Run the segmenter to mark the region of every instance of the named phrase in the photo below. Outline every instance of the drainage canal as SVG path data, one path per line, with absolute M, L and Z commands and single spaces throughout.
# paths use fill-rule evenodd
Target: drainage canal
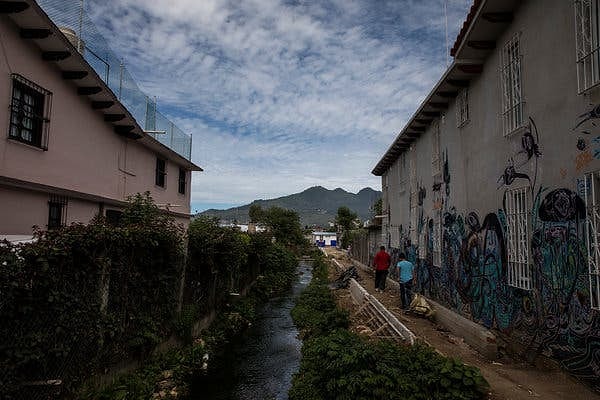
M 291 291 L 281 297 L 272 299 L 257 310 L 257 320 L 226 352 L 217 359 L 213 360 L 209 372 L 192 382 L 190 400 L 253 400 L 257 399 L 276 400 L 286 400 L 292 377 L 299 367 L 301 342 L 298 338 L 298 332 L 291 319 L 290 312 L 294 305 L 297 296 L 311 280 L 311 265 L 303 262 L 297 267 L 300 274 Z

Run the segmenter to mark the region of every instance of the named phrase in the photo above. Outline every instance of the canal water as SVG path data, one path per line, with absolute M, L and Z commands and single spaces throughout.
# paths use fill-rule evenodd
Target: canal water
M 289 313 L 294 306 L 296 298 L 311 280 L 311 265 L 303 262 L 298 266 L 299 276 L 289 293 L 273 299 L 258 309 L 256 321 L 221 357 L 212 361 L 207 375 L 200 377 L 192 383 L 190 400 L 286 400 L 292 377 L 299 367 L 301 342 L 298 338 L 298 332 Z

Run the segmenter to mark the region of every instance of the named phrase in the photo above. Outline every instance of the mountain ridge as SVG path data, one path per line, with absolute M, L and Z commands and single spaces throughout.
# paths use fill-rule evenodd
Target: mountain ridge
M 319 186 L 312 186 L 300 192 L 271 199 L 258 199 L 244 205 L 223 210 L 212 209 L 206 210 L 197 215 L 216 217 L 222 220 L 231 221 L 235 220 L 242 224 L 248 221 L 248 211 L 251 205 L 258 205 L 265 209 L 275 206 L 294 210 L 299 214 L 302 225 L 312 225 L 327 226 L 328 222 L 333 222 L 337 213 L 337 209 L 342 206 L 346 206 L 358 215 L 361 220 L 369 219 L 372 215 L 371 207 L 381 196 L 381 192 L 368 187 L 363 188 L 355 194 L 338 187 L 332 190 Z

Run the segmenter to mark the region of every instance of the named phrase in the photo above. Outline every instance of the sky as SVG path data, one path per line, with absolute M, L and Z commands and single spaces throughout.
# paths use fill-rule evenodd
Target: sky
M 192 212 L 214 207 L 225 208 L 299 192 L 309 187 L 319 185 L 332 189 L 339 187 L 354 193 L 367 186 L 381 191 L 381 180 L 370 172 L 445 69 L 448 63 L 443 0 L 87 0 L 87 8 L 100 33 L 109 39 L 113 51 L 120 56 L 142 90 L 157 99 L 159 109 L 193 138 L 192 161 L 205 170 L 192 176 Z M 448 38 L 451 47 L 470 5 L 470 0 L 448 0 Z

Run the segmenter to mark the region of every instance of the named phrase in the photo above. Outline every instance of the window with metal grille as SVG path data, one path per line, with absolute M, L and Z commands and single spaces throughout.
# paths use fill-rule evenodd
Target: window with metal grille
M 456 126 L 459 128 L 465 125 L 469 120 L 468 92 L 468 88 L 464 88 L 460 90 L 456 99 Z
M 417 224 L 418 220 L 418 191 L 417 182 L 416 159 L 416 152 L 413 146 L 412 148 L 411 146 L 409 156 L 409 174 L 410 196 L 410 239 L 413 244 L 417 244 L 418 242 Z
M 67 197 L 55 196 L 51 196 L 48 205 L 48 229 L 55 229 L 60 227 L 66 225 L 66 212 L 68 201 Z
M 186 190 L 187 181 L 186 180 L 187 171 L 185 169 L 181 168 L 179 170 L 178 189 L 179 194 L 185 194 Z
M 524 187 L 507 191 L 505 201 L 507 224 L 507 241 L 508 275 L 507 280 L 509 285 L 526 290 L 532 289 L 532 282 L 529 253 L 529 236 L 530 202 L 529 187 Z
M 157 157 L 156 161 L 155 182 L 156 185 L 161 187 L 165 187 L 166 179 L 166 160 Z
M 406 153 L 403 153 L 399 156 L 397 164 L 397 171 L 399 187 L 399 192 L 403 194 L 406 190 Z
M 576 40 L 576 55 L 578 88 L 578 92 L 581 93 L 594 86 L 600 82 L 600 13 L 598 0 L 574 0 L 575 16 Z
M 431 150 L 432 170 L 432 176 L 438 176 L 441 172 L 441 168 L 440 145 L 440 132 L 439 121 L 435 120 L 432 124 L 432 146 Z
M 600 309 L 600 214 L 600 170 L 584 175 L 584 194 L 587 212 L 586 225 L 586 240 L 588 267 L 589 274 L 590 304 L 593 309 Z
M 432 262 L 434 266 L 441 267 L 442 241 L 442 224 L 441 226 L 442 216 L 441 209 L 439 210 L 434 210 L 434 214 L 432 231 L 432 247 L 433 245 L 432 254 Z
M 520 41 L 518 33 L 509 42 L 505 44 L 501 51 L 501 71 L 500 71 L 502 91 L 502 111 L 503 131 L 504 135 L 508 135 L 524 124 L 521 73 L 521 64 Z
M 49 121 L 52 94 L 47 90 L 17 74 L 11 74 L 13 86 L 10 111 L 9 138 L 15 140 L 37 147 L 47 150 Z

